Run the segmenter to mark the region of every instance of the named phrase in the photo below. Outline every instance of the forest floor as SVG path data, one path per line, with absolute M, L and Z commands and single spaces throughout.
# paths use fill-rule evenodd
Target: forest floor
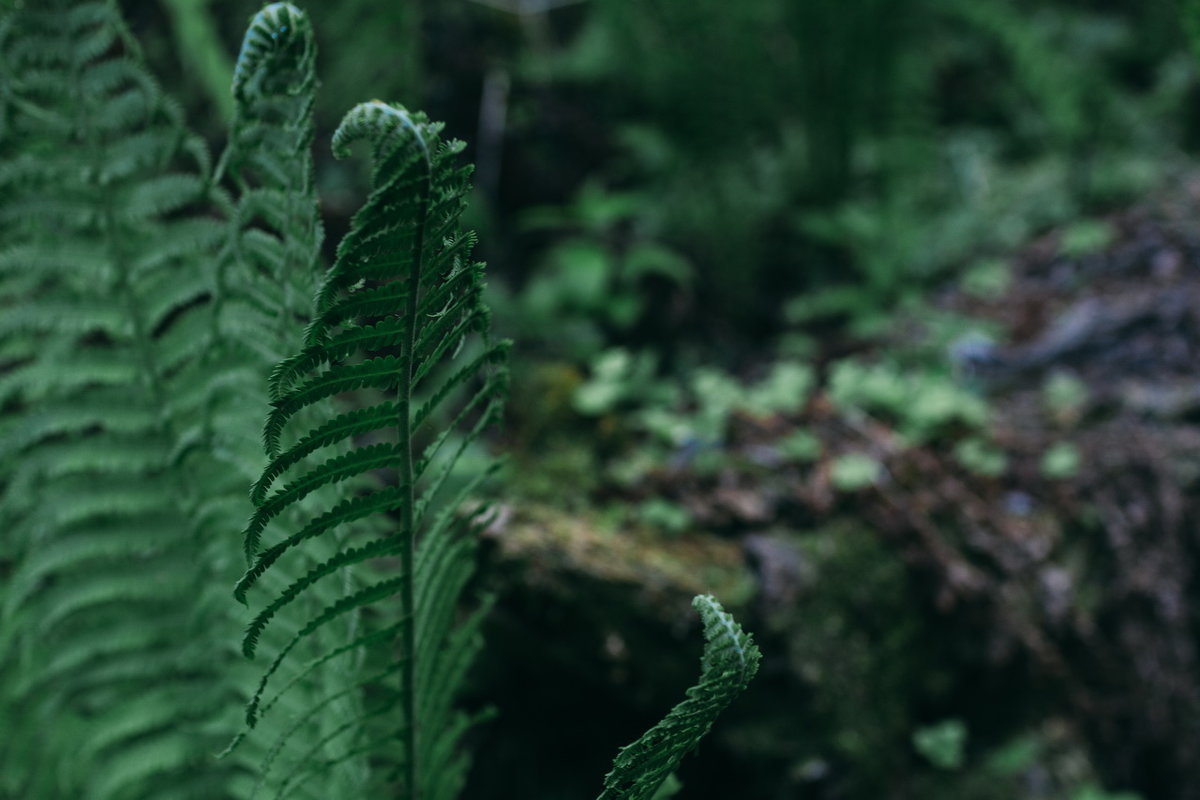
M 1197 615 L 1200 514 L 1200 178 L 1191 175 L 1140 206 L 1110 214 L 1086 231 L 1048 231 L 1011 257 L 983 290 L 969 281 L 939 291 L 889 338 L 854 354 L 857 364 L 893 364 L 877 391 L 899 396 L 849 410 L 831 385 L 835 361 L 817 353 L 816 388 L 799 414 L 733 415 L 719 466 L 696 470 L 687 458 L 670 459 L 632 486 L 601 485 L 592 491 L 598 503 L 636 503 L 657 497 L 687 511 L 688 529 L 674 535 L 639 528 L 619 531 L 573 512 L 538 506 L 508 508 L 494 527 L 486 580 L 501 596 L 490 640 L 508 643 L 486 658 L 485 695 L 510 698 L 491 739 L 520 738 L 563 717 L 609 720 L 551 738 L 541 751 L 561 766 L 541 771 L 539 797 L 557 780 L 570 797 L 570 775 L 593 775 L 637 729 L 676 700 L 694 675 L 697 631 L 687 618 L 690 595 L 715 590 L 757 634 L 767 656 L 758 686 L 686 778 L 692 798 L 727 796 L 750 779 L 761 797 L 865 797 L 874 773 L 892 797 L 905 797 L 925 785 L 909 742 L 913 729 L 946 716 L 965 720 L 979 758 L 1025 729 L 1067 729 L 1100 781 L 1164 800 L 1187 800 L 1200 790 L 1200 674 Z M 988 339 L 962 337 L 930 355 L 922 320 L 932 314 L 975 321 L 991 333 Z M 961 392 L 984 401 L 984 416 L 949 413 L 915 433 L 900 404 L 961 403 Z M 1055 768 L 1035 759 L 1022 768 L 1026 797 L 1055 797 Z M 780 446 L 800 431 L 816 440 L 808 455 L 797 459 Z M 507 749 L 499 743 L 479 769 L 501 769 Z M 930 374 L 951 377 L 953 390 L 919 388 Z M 1041 769 L 1045 794 L 1028 787 Z M 861 477 L 847 479 L 847 463 L 859 465 Z

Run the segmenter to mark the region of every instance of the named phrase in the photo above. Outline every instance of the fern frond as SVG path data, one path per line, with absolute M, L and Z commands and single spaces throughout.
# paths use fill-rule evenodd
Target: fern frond
M 242 482 L 260 466 L 259 454 L 221 446 L 220 436 L 256 438 L 257 416 L 244 401 L 249 382 L 257 381 L 261 403 L 269 364 L 211 324 L 247 294 L 215 274 L 228 227 L 215 215 L 206 148 L 183 128 L 178 108 L 149 77 L 114 2 L 49 1 L 5 6 L 0 15 L 0 236 L 0 396 L 0 535 L 7 578 L 0 589 L 0 726 L 20 725 L 39 732 L 30 746 L 0 748 L 0 794 L 41 800 L 62 797 L 126 800 L 149 797 L 236 797 L 245 762 L 212 763 L 208 757 L 238 726 L 225 709 L 237 696 L 229 672 L 241 663 L 230 641 L 238 625 L 219 588 L 233 582 L 236 568 L 219 543 L 246 518 Z M 303 323 L 289 318 L 295 336 Z
M 477 620 L 455 629 L 452 616 L 471 570 L 479 515 L 456 511 L 482 476 L 463 481 L 454 497 L 434 508 L 440 490 L 457 473 L 461 454 L 493 420 L 506 388 L 503 367 L 507 346 L 487 337 L 488 314 L 482 303 L 481 266 L 468 261 L 473 237 L 456 232 L 469 173 L 453 163 L 462 146 L 438 143 L 440 126 L 396 106 L 373 102 L 350 111 L 334 136 L 335 153 L 344 157 L 351 142 L 362 137 L 373 145 L 374 190 L 358 214 L 316 296 L 316 306 L 300 353 L 279 362 L 271 377 L 272 408 L 262 432 L 269 463 L 250 492 L 257 509 L 244 530 L 244 550 L 252 563 L 234 593 L 244 603 L 287 564 L 308 563 L 268 588 L 242 642 L 248 656 L 263 647 L 276 615 L 342 576 L 343 594 L 312 613 L 291 638 L 271 645 L 272 658 L 246 711 L 250 729 L 291 687 L 290 681 L 265 700 L 277 674 L 293 659 L 293 652 L 318 632 L 369 607 L 398 604 L 396 621 L 380 627 L 370 616 L 371 625 L 292 670 L 304 675 L 356 649 L 373 661 L 386 655 L 387 666 L 363 685 L 393 697 L 400 724 L 388 723 L 402 745 L 397 759 L 402 797 L 438 798 L 461 778 L 462 762 L 454 752 L 462 721 L 451 712 L 452 699 L 477 646 Z M 352 393 L 364 407 L 335 415 L 327 404 Z M 391 530 L 376 536 L 358 527 L 370 519 L 387 518 Z M 436 420 L 441 431 L 420 441 L 416 430 Z M 357 490 L 321 500 L 321 491 L 358 485 Z M 372 749 L 369 739 L 332 760 Z M 382 716 L 375 706 L 360 712 L 365 720 Z M 322 541 L 327 549 L 315 559 L 311 547 Z M 347 729 L 329 732 L 326 742 L 340 739 Z M 458 438 L 454 448 L 441 447 L 452 435 Z M 395 655 L 379 645 L 394 642 Z
M 217 179 L 227 177 L 236 185 L 238 194 L 221 275 L 221 290 L 226 303 L 221 323 L 226 327 L 253 324 L 263 332 L 270 363 L 278 360 L 291 349 L 296 325 L 308 321 L 320 247 L 323 236 L 317 207 L 312 156 L 316 45 L 310 23 L 304 13 L 288 2 L 266 5 L 251 19 L 235 66 L 232 90 L 236 106 L 232 140 L 218 167 Z
M 312 314 L 322 238 L 312 156 L 316 45 L 305 13 L 287 2 L 264 6 L 250 21 L 234 71 L 232 88 L 235 114 L 230 143 L 218 162 L 215 178 L 228 224 L 216 282 L 211 336 L 217 341 L 234 343 L 239 354 L 252 368 L 229 376 L 224 386 L 202 398 L 212 410 L 211 433 L 199 429 L 195 435 L 212 439 L 244 482 L 238 494 L 262 471 L 262 453 L 251 448 L 259 438 L 270 368 L 293 350 Z M 356 510 L 362 519 L 372 512 L 355 506 L 342 515 L 339 510 L 354 501 L 359 482 L 347 473 L 336 480 L 317 480 L 291 486 L 285 502 L 277 501 L 257 521 L 304 531 L 307 547 L 284 564 L 263 558 L 261 568 L 273 563 L 272 573 L 261 582 L 266 591 L 281 593 L 336 556 L 347 535 L 340 529 L 320 539 L 318 533 L 349 526 Z M 273 757 L 293 760 L 313 746 L 321 759 L 332 758 L 329 734 L 361 716 L 361 693 L 347 690 L 363 656 L 347 650 L 334 671 L 283 664 L 281 675 L 292 693 L 282 701 L 293 721 L 293 735 Z M 296 644 L 290 633 L 337 600 L 352 585 L 348 581 L 312 581 L 303 595 L 271 608 L 264 618 L 284 623 L 264 633 L 262 620 L 253 639 L 276 652 L 287 651 L 312 664 L 360 628 L 356 609 L 335 618 Z M 361 793 L 367 777 L 366 759 L 348 759 L 316 780 L 309 780 L 295 792 L 331 796 Z M 251 796 L 266 783 L 262 767 L 286 717 L 260 728 L 251 743 L 240 739 L 236 759 L 260 774 L 246 790 Z M 338 416 L 329 401 L 311 404 L 297 416 L 305 426 Z M 243 683 L 243 703 L 259 703 L 252 669 Z M 322 457 L 335 458 L 345 447 L 342 439 L 325 442 Z M 319 716 L 302 713 L 331 696 L 337 697 Z M 325 511 L 325 529 L 307 524 Z M 247 460 L 255 466 L 248 472 L 240 472 Z
M 612 770 L 605 778 L 605 787 L 598 800 L 650 800 L 686 754 L 691 751 L 710 728 L 718 714 L 745 688 L 756 673 L 761 655 L 751 639 L 712 596 L 700 595 L 692 602 L 702 619 L 706 644 L 702 658 L 700 682 L 688 690 L 686 699 L 671 710 L 666 717 L 637 740 L 619 751 Z

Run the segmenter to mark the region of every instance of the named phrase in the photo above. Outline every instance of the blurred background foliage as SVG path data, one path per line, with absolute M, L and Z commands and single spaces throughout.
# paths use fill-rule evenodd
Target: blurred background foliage
M 1089 471 L 1110 455 L 1111 380 L 1085 366 L 1057 369 L 1053 320 L 1093 282 L 1111 287 L 1111 258 L 1137 226 L 1119 215 L 1185 174 L 1200 142 L 1200 80 L 1173 0 L 344 0 L 307 4 L 320 43 L 317 169 L 326 227 L 336 242 L 366 184 L 361 165 L 331 160 L 327 140 L 346 108 L 373 97 L 404 102 L 446 122 L 477 166 L 471 224 L 479 231 L 499 329 L 517 340 L 512 410 L 504 444 L 516 461 L 509 496 L 565 510 L 603 532 L 638 528 L 671 543 L 698 530 L 743 542 L 769 599 L 771 575 L 788 573 L 796 587 L 755 606 L 769 660 L 731 731 L 682 775 L 687 797 L 1195 799 L 1200 734 L 1161 708 L 1194 709 L 1196 620 L 1138 628 L 1130 609 L 1104 482 Z M 215 147 L 220 145 L 232 56 L 255 0 L 121 0 L 151 63 Z M 481 753 L 472 797 L 583 797 L 596 770 L 535 731 L 547 713 L 502 646 L 480 686 L 520 699 L 493 729 L 559 759 L 519 792 L 507 777 L 520 753 L 499 735 Z M 598 693 L 631 688 L 637 669 L 600 679 L 563 655 L 566 677 Z M 1173 227 L 1152 254 L 1156 281 L 1178 255 L 1194 273 L 1194 252 Z M 1004 548 L 1033 531 L 1055 543 L 1027 564 Z M 1195 526 L 1193 483 L 1167 478 L 1185 524 Z M 659 695 L 621 706 L 633 731 Z M 1052 610 L 1060 574 L 1070 575 L 1070 613 Z M 605 657 L 620 665 L 624 646 L 603 638 Z M 517 636 L 502 601 L 498 636 Z M 1139 695 L 1161 704 L 1139 717 Z M 1141 654 L 1171 652 L 1150 669 Z M 979 510 L 952 493 L 966 485 Z M 1167 558 L 1195 559 L 1193 544 Z M 1197 597 L 1189 576 L 1178 597 Z M 1173 421 L 1195 422 L 1195 406 Z M 1031 240 L 1033 256 L 1013 258 Z
M 311 8 L 321 45 L 323 94 L 317 114 L 326 137 L 347 105 L 368 96 L 396 98 L 448 121 L 450 132 L 468 141 L 481 197 L 475 208 L 494 277 L 511 292 L 535 283 L 532 339 L 553 350 L 561 325 L 587 317 L 599 332 L 570 347 L 599 350 L 614 340 L 658 348 L 687 328 L 688 339 L 707 346 L 741 347 L 766 341 L 790 319 L 874 317 L 988 252 L 1001 252 L 1046 227 L 1126 201 L 1149 187 L 1177 154 L 1196 144 L 1196 124 L 1184 109 L 1196 83 L 1173 0 L 1090 3 L 1040 0 L 749 0 L 734 4 L 709 0 L 439 0 L 349 0 Z M 254 0 L 164 0 L 126 3 L 150 56 L 213 138 L 229 108 L 224 89 L 239 29 Z M 320 168 L 332 228 L 363 179 L 324 156 Z M 573 283 L 552 298 L 547 283 Z M 565 319 L 546 318 L 551 303 Z

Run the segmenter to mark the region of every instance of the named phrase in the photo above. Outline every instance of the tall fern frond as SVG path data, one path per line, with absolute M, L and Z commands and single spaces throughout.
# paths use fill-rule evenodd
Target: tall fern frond
M 297 328 L 309 322 L 322 234 L 314 177 L 313 156 L 316 44 L 307 15 L 287 2 L 265 6 L 250 21 L 235 68 L 232 90 L 235 101 L 235 116 L 230 144 L 217 168 L 217 180 L 227 178 L 234 186 L 237 199 L 231 210 L 230 238 L 223 263 L 220 290 L 228 301 L 222 312 L 223 331 L 258 351 L 272 365 L 292 350 Z
M 209 411 L 201 438 L 208 437 L 248 481 L 261 471 L 262 451 L 255 446 L 261 421 L 259 410 L 267 402 L 266 385 L 272 366 L 292 350 L 310 317 L 322 236 L 313 172 L 313 106 L 316 87 L 314 37 L 306 15 L 288 3 L 275 3 L 260 10 L 250 21 L 235 68 L 232 88 L 235 112 L 230 141 L 216 169 L 214 195 L 227 219 L 226 238 L 217 263 L 208 335 L 216 345 L 211 351 L 225 361 L 221 385 L 205 398 Z M 229 359 L 229 349 L 237 350 L 237 358 Z
M 757 671 L 761 653 L 751 639 L 712 596 L 700 595 L 692 602 L 702 619 L 706 644 L 702 658 L 700 682 L 688 690 L 686 699 L 671 710 L 665 718 L 633 743 L 621 749 L 614 762 L 613 770 L 605 777 L 605 788 L 597 800 L 650 800 L 675 769 L 684 755 L 691 751 L 708 731 L 719 713 L 744 690 Z
M 263 410 L 268 404 L 267 383 L 273 365 L 294 349 L 311 317 L 322 235 L 315 186 L 312 149 L 316 50 L 311 25 L 303 12 L 288 3 L 275 3 L 262 8 L 250 21 L 235 68 L 232 89 L 236 109 L 230 142 L 217 167 L 218 196 L 230 224 L 219 264 L 213 307 L 213 338 L 238 351 L 243 370 L 225 373 L 223 390 L 210 401 L 209 438 L 241 482 L 235 494 L 242 522 L 249 511 L 244 488 L 262 471 L 263 455 L 257 446 Z M 259 766 L 304 757 L 314 761 L 334 759 L 330 735 L 361 715 L 362 707 L 355 675 L 362 657 L 351 655 L 339 662 L 340 670 L 284 669 L 290 690 L 281 703 L 288 710 L 255 736 L 258 746 L 241 747 L 235 759 L 259 772 L 250 795 L 270 786 L 274 777 Z M 295 627 L 336 599 L 351 583 L 348 576 L 340 583 L 327 581 L 281 612 L 285 623 L 268 633 L 269 647 L 283 647 Z M 288 794 L 339 795 L 360 791 L 367 779 L 366 758 L 350 758 L 316 780 L 311 776 Z M 267 577 L 268 591 L 279 592 L 339 551 L 346 533 L 313 544 Z M 302 525 L 305 517 L 352 494 L 356 487 L 351 484 L 319 487 L 283 514 L 283 525 Z M 350 614 L 308 640 L 296 653 L 308 664 L 357 630 L 357 614 Z M 307 407 L 302 424 L 314 424 L 337 416 L 332 401 Z M 249 694 L 258 679 L 248 663 L 239 684 Z M 320 715 L 304 713 L 320 705 Z
M 193 409 L 212 381 L 192 368 L 207 347 L 205 306 L 212 294 L 208 265 L 222 238 L 221 223 L 209 213 L 207 151 L 182 126 L 177 109 L 144 71 L 137 48 L 112 2 L 49 2 L 8 5 L 0 17 L 0 262 L 0 353 L 0 523 L 6 575 L 0 599 L 0 728 L 34 734 L 9 737 L 0 752 L 0 795 L 40 798 L 226 797 L 237 778 L 234 765 L 213 765 L 208 757 L 221 737 L 223 710 L 233 697 L 223 671 L 231 661 L 220 641 L 234 620 L 214 601 L 213 580 L 221 572 L 204 537 L 205 503 L 225 485 L 210 460 L 180 454 L 180 441 L 193 422 Z
M 341 158 L 356 139 L 372 144 L 374 191 L 356 216 L 319 291 L 302 350 L 278 364 L 271 378 L 272 407 L 262 433 L 269 463 L 251 491 L 257 508 L 243 534 L 249 568 L 234 592 L 239 601 L 261 595 L 242 644 L 247 657 L 266 647 L 271 658 L 246 713 L 249 729 L 292 687 L 278 675 L 302 644 L 351 614 L 362 614 L 363 623 L 339 645 L 298 668 L 301 673 L 330 667 L 359 652 L 376 671 L 360 679 L 373 701 L 362 708 L 363 726 L 346 725 L 345 739 L 366 731 L 365 738 L 344 744 L 346 757 L 391 746 L 399 797 L 450 800 L 460 786 L 466 766 L 454 745 L 468 721 L 452 708 L 453 697 L 478 647 L 478 614 L 457 628 L 451 622 L 470 572 L 479 514 L 460 511 L 484 475 L 461 469 L 461 457 L 499 415 L 506 386 L 507 343 L 490 341 L 488 312 L 482 302 L 482 265 L 469 260 L 474 237 L 458 230 L 470 170 L 454 164 L 464 145 L 439 142 L 440 125 L 397 106 L 372 101 L 352 109 L 334 135 L 334 151 Z M 310 616 L 282 645 L 265 645 L 275 616 L 341 577 L 342 596 Z M 329 541 L 336 551 L 279 590 L 263 586 L 272 575 Z M 337 397 L 355 397 L 360 407 L 317 421 L 311 412 Z M 309 512 L 303 506 L 319 491 L 352 485 L 361 487 Z M 291 770 L 294 778 L 329 762 L 308 759 Z M 386 532 L 374 535 L 359 524 L 383 518 Z M 303 523 L 289 522 L 299 509 Z

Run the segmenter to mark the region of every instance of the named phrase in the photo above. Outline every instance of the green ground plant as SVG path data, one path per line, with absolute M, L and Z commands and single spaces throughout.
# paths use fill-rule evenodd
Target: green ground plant
M 470 170 L 457 164 L 463 143 L 440 140 L 441 126 L 399 106 L 372 100 L 347 113 L 332 142 L 339 157 L 358 139 L 371 146 L 374 188 L 324 272 L 312 161 L 315 45 L 308 18 L 289 3 L 273 3 L 254 16 L 233 72 L 233 129 L 216 167 L 148 72 L 114 1 L 5 2 L 0 18 L 0 271 L 0 571 L 0 728 L 27 731 L 0 750 L 0 797 L 189 798 L 398 796 L 412 800 L 449 800 L 459 793 L 469 765 L 459 739 L 477 717 L 456 710 L 454 701 L 478 646 L 484 603 L 455 625 L 485 509 L 466 502 L 493 469 L 472 466 L 483 432 L 496 420 L 506 391 L 507 342 L 491 340 L 480 265 L 471 258 L 474 236 L 460 229 Z M 758 669 L 759 651 L 712 597 L 695 600 L 707 641 L 699 682 L 664 720 L 618 754 L 600 797 L 647 800 L 672 783 L 671 772 Z M 266 655 L 263 669 L 247 668 L 233 644 L 243 624 L 242 655 Z M 248 624 L 227 595 L 253 607 Z M 242 529 L 244 565 L 232 536 Z

